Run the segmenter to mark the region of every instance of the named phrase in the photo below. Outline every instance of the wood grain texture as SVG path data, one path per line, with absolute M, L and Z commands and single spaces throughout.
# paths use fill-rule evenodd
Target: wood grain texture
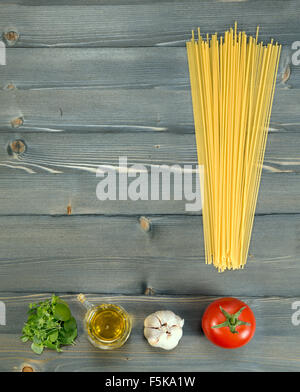
M 200 26 L 203 32 L 215 33 L 215 31 L 222 32 L 237 20 L 241 29 L 245 29 L 248 33 L 254 33 L 257 25 L 261 26 L 260 37 L 265 41 L 272 37 L 284 44 L 290 45 L 293 41 L 299 39 L 298 34 L 299 9 L 297 0 L 287 1 L 261 1 L 257 0 L 228 3 L 216 0 L 212 1 L 197 1 L 185 0 L 153 2 L 147 1 L 137 2 L 118 2 L 112 6 L 107 0 L 104 4 L 93 2 L 74 6 L 70 3 L 63 2 L 61 6 L 57 1 L 52 6 L 47 4 L 35 6 L 38 2 L 12 3 L 5 2 L 1 7 L 0 22 L 0 31 L 4 32 L 12 28 L 18 31 L 20 37 L 16 45 L 22 47 L 43 46 L 47 47 L 52 46 L 66 47 L 71 46 L 103 46 L 107 47 L 169 45 L 184 46 L 185 42 L 190 36 L 191 30 Z
M 201 216 L 147 216 L 151 223 L 151 231 L 147 233 L 143 231 L 139 223 L 139 216 L 109 216 L 63 216 L 59 217 L 39 216 L 0 216 L 1 235 L 0 240 L 1 255 L 0 262 L 1 291 L 21 291 L 40 292 L 52 290 L 59 292 L 72 292 L 77 291 L 111 293 L 138 294 L 143 293 L 146 286 L 152 286 L 157 293 L 168 294 L 234 295 L 283 296 L 293 296 L 299 294 L 299 249 L 300 215 L 296 214 L 286 215 L 266 215 L 256 216 L 247 266 L 244 270 L 226 272 L 221 274 L 212 266 L 205 265 L 202 223 Z
M 22 89 L 65 89 L 78 88 L 91 89 L 126 88 L 133 89 L 139 88 L 148 89 L 163 87 L 171 89 L 185 89 L 190 87 L 186 49 L 182 47 L 156 47 L 148 48 L 138 47 L 136 48 L 19 48 L 7 48 L 7 66 L 1 68 L 0 81 L 0 88 L 7 89 L 15 88 Z M 283 46 L 281 55 L 277 80 L 277 88 L 300 88 L 300 67 L 292 65 L 292 49 L 288 46 Z M 290 70 L 289 76 L 285 73 Z
M 84 89 L 56 90 L 16 90 L 0 92 L 0 104 L 1 108 L 0 131 L 11 131 L 11 121 L 20 116 L 23 120 L 22 131 L 60 131 L 64 130 L 94 132 L 107 131 L 152 131 L 163 132 L 170 131 L 179 133 L 194 132 L 192 105 L 190 90 L 171 90 L 165 87 L 150 89 L 106 89 L 88 90 Z M 299 109 L 300 103 L 300 89 L 276 89 L 271 119 L 271 127 L 280 130 L 290 126 L 299 129 L 300 117 Z
M 186 204 L 190 203 L 183 195 L 182 200 L 175 200 L 172 192 L 170 200 L 142 200 L 134 201 L 130 200 L 122 201 L 107 200 L 101 202 L 96 196 L 96 188 L 100 180 L 94 174 L 70 169 L 66 172 L 56 175 L 42 171 L 33 175 L 24 171 L 23 166 L 15 165 L 0 167 L 1 179 L 0 208 L 0 215 L 27 215 L 31 214 L 54 215 L 66 215 L 68 204 L 72 209 L 72 215 L 97 214 L 111 215 L 154 214 L 201 214 L 201 211 L 186 211 Z M 256 212 L 258 214 L 300 213 L 300 204 L 299 200 L 300 188 L 300 182 L 294 173 L 274 173 L 264 172 L 260 188 Z M 170 186 L 171 192 L 174 188 L 174 182 L 171 177 Z M 36 170 L 36 167 L 26 166 L 30 168 Z M 193 183 L 197 180 L 193 176 Z
M 66 214 L 67 204 L 71 203 L 73 214 L 186 214 L 186 199 L 184 195 L 181 200 L 174 200 L 174 177 L 171 173 L 172 165 L 188 165 L 195 170 L 197 161 L 195 139 L 193 134 L 182 134 L 158 132 L 118 133 L 44 133 L 13 132 L 0 134 L 0 143 L 3 147 L 0 151 L 0 171 L 1 177 L 0 214 L 10 215 L 23 214 Z M 299 193 L 299 164 L 300 134 L 296 132 L 279 132 L 271 131 L 269 135 L 257 208 L 257 213 L 296 213 L 300 212 Z M 99 165 L 104 170 L 109 167 L 117 171 L 116 180 L 119 184 L 118 168 L 119 164 L 119 156 L 128 158 L 128 168 L 135 164 L 142 164 L 149 174 L 148 181 L 149 201 L 99 201 L 96 196 L 96 188 L 101 179 L 95 176 Z M 169 165 L 171 198 L 165 202 L 160 195 L 160 201 L 150 201 L 151 179 L 151 166 Z M 25 151 L 18 154 L 12 152 L 10 145 L 16 140 L 21 140 L 24 145 Z M 196 173 L 192 173 L 192 182 L 196 183 Z M 129 185 L 134 177 L 128 180 Z
M 30 365 L 37 371 L 96 371 L 100 372 L 131 371 L 149 371 L 160 372 L 175 371 L 284 371 L 300 371 L 300 346 L 294 343 L 300 338 L 300 327 L 293 326 L 291 320 L 292 314 L 296 311 L 291 308 L 293 301 L 299 301 L 300 298 L 280 298 L 276 297 L 268 298 L 241 298 L 253 309 L 257 323 L 256 334 L 249 344 L 239 349 L 233 350 L 225 350 L 212 345 L 203 335 L 200 328 L 202 315 L 207 305 L 216 298 L 212 297 L 169 297 L 121 296 L 105 297 L 97 295 L 88 296 L 89 300 L 95 303 L 107 302 L 120 304 L 131 314 L 133 321 L 133 328 L 131 336 L 125 346 L 112 352 L 107 352 L 95 349 L 87 340 L 83 332 L 80 321 L 83 317 L 84 310 L 72 294 L 62 296 L 70 305 L 72 312 L 79 323 L 79 335 L 75 346 L 65 348 L 63 353 L 58 354 L 49 350 L 38 356 L 30 351 L 30 343 L 23 344 L 19 338 L 29 302 L 34 302 L 48 298 L 50 294 L 32 295 L 22 295 L 8 294 L 2 293 L 0 300 L 5 302 L 7 309 L 7 326 L 0 326 L 0 357 L 1 371 L 21 371 L 24 365 Z M 149 346 L 143 335 L 143 320 L 149 314 L 160 309 L 170 309 L 185 319 L 183 336 L 177 347 L 172 351 L 168 352 Z
M 0 143 L 3 147 L 0 153 L 1 170 L 6 170 L 4 164 L 28 168 L 34 173 L 41 172 L 51 173 L 51 169 L 57 174 L 71 170 L 84 171 L 95 174 L 99 165 L 119 167 L 119 157 L 127 157 L 128 166 L 135 164 L 141 164 L 147 169 L 151 169 L 151 165 L 189 165 L 195 168 L 197 163 L 196 143 L 194 134 L 170 134 L 162 132 L 123 133 L 98 133 L 94 132 L 88 133 L 80 132 L 74 134 L 61 132 L 45 133 L 23 132 L 23 127 L 18 131 L 7 133 L 0 133 Z M 274 132 L 269 133 L 266 150 L 264 165 L 265 171 L 272 173 L 299 173 L 299 166 L 300 132 Z M 15 140 L 22 140 L 26 147 L 25 151 L 18 154 L 11 153 L 9 146 Z

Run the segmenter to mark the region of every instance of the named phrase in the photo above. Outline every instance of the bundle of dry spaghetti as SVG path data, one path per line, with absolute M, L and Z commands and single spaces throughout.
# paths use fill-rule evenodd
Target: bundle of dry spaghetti
M 224 37 L 218 38 L 216 34 L 202 38 L 198 28 L 198 40 L 195 40 L 193 31 L 191 41 L 187 42 L 187 47 L 193 106 L 198 159 L 199 165 L 203 165 L 204 176 L 203 222 L 206 263 L 214 265 L 219 270 L 244 268 L 247 258 L 263 162 L 281 46 L 271 40 L 269 44 L 258 43 L 258 29 L 255 37 L 248 36 L 243 32 L 237 32 L 236 23 L 235 28 L 225 32 Z

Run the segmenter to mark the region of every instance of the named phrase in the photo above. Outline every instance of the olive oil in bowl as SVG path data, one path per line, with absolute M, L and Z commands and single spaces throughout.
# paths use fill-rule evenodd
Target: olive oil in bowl
M 84 319 L 84 327 L 87 333 L 88 338 L 93 345 L 102 349 L 106 349 L 111 350 L 120 347 L 125 343 L 129 336 L 131 331 L 131 320 L 127 312 L 120 306 L 112 304 L 91 305 L 82 294 L 78 296 L 79 301 L 88 309 Z

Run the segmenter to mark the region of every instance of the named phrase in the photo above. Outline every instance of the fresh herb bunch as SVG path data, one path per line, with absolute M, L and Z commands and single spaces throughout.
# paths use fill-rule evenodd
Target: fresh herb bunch
M 24 326 L 22 331 L 23 335 L 21 338 L 22 342 L 32 341 L 31 349 L 37 354 L 41 354 L 45 347 L 51 349 L 61 352 L 61 346 L 74 344 L 74 341 L 77 336 L 77 326 L 75 318 L 71 314 L 68 304 L 57 296 L 52 295 L 52 298 L 38 303 L 39 304 L 33 303 L 29 304 L 28 319 Z

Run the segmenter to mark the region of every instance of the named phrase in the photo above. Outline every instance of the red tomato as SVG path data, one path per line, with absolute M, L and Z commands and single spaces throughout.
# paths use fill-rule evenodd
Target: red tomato
M 255 332 L 256 322 L 254 315 L 252 311 L 247 304 L 235 298 L 222 298 L 211 303 L 206 309 L 202 319 L 202 328 L 204 333 L 209 340 L 216 345 L 225 348 L 231 349 L 240 347 L 248 343 L 252 338 Z

